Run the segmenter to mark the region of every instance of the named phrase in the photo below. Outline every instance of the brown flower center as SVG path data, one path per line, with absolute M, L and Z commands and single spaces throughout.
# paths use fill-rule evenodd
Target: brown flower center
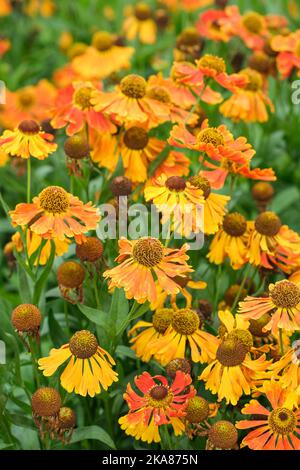
M 278 408 L 272 411 L 268 418 L 269 427 L 270 426 L 274 433 L 282 435 L 286 435 L 294 432 L 296 428 L 297 424 L 297 419 L 293 411 L 287 408 L 283 407 L 282 408 Z
M 149 406 L 155 408 L 165 408 L 172 402 L 173 396 L 172 392 L 166 387 L 162 385 L 155 385 L 150 391 L 148 397 L 147 396 Z
M 61 407 L 59 411 L 58 417 L 59 427 L 61 429 L 70 429 L 74 427 L 76 423 L 76 417 L 75 413 L 71 408 L 67 407 Z
M 171 176 L 166 180 L 165 184 L 168 189 L 172 191 L 180 192 L 185 190 L 186 186 L 186 182 L 182 177 L 176 176 Z
M 200 145 L 202 143 L 207 144 L 211 144 L 215 147 L 219 146 L 220 145 L 224 145 L 225 141 L 223 136 L 219 130 L 215 128 L 209 127 L 210 128 L 202 129 L 197 135 L 197 141 Z
M 230 340 L 231 339 L 241 342 L 246 348 L 248 353 L 250 351 L 253 345 L 253 337 L 249 330 L 235 329 L 229 333 L 226 339 Z
M 198 329 L 200 325 L 200 321 L 199 317 L 196 312 L 190 309 L 184 308 L 185 309 L 180 309 L 174 312 L 172 319 L 172 326 L 176 332 L 182 335 L 192 335 Z
M 250 331 L 252 335 L 259 337 L 264 337 L 269 335 L 269 331 L 263 331 L 263 328 L 270 322 L 271 318 L 270 314 L 265 314 L 260 317 L 260 318 L 256 320 L 252 319 L 248 320 L 250 321 L 249 330 Z
M 266 182 L 257 182 L 252 188 L 252 195 L 254 199 L 255 200 L 261 202 L 267 202 L 271 200 L 274 194 L 274 190 L 271 184 Z
M 198 67 L 204 69 L 210 69 L 214 70 L 217 74 L 225 73 L 226 69 L 226 65 L 224 59 L 220 57 L 214 55 L 206 54 L 198 61 Z
M 105 51 L 110 50 L 114 43 L 114 39 L 113 37 L 109 32 L 103 31 L 98 31 L 93 35 L 92 44 L 97 50 L 101 51 Z
M 27 110 L 31 108 L 31 107 L 35 102 L 35 95 L 33 90 L 29 88 L 25 88 L 17 93 L 17 100 L 19 105 L 22 110 Z
M 132 190 L 132 182 L 131 180 L 124 176 L 118 176 L 113 179 L 111 185 L 111 190 L 114 196 L 116 197 L 123 196 L 127 196 L 131 194 Z
M 224 449 L 231 449 L 236 446 L 238 438 L 238 434 L 237 430 L 233 424 L 228 421 L 223 420 L 217 422 L 212 425 L 209 431 L 208 437 L 210 442 L 217 448 Z
M 23 134 L 30 135 L 38 134 L 40 132 L 40 128 L 39 124 L 36 121 L 32 120 L 24 120 L 19 124 L 18 128 Z
M 245 217 L 241 214 L 237 212 L 232 213 L 228 214 L 224 217 L 223 224 L 223 228 L 225 232 L 231 236 L 236 237 L 238 237 L 243 236 L 247 229 L 247 223 Z
M 280 219 L 275 213 L 270 211 L 267 211 L 262 213 L 256 218 L 255 223 L 255 228 L 257 231 L 259 233 L 266 236 L 270 236 L 270 237 L 274 236 L 278 233 L 280 229 L 282 224 Z
M 79 244 L 76 245 L 76 255 L 81 261 L 94 262 L 98 261 L 102 256 L 103 252 L 103 245 L 101 241 L 97 238 L 95 237 L 87 237 L 85 241 L 83 243 Z
M 240 365 L 244 360 L 246 356 L 247 352 L 247 347 L 240 341 L 234 338 L 230 338 L 224 340 L 220 345 L 217 351 L 216 357 L 220 363 L 224 366 L 228 367 L 232 367 Z
M 285 279 L 274 284 L 270 284 L 269 287 L 270 296 L 274 303 L 278 308 L 295 308 L 300 302 L 300 288 L 294 283 Z
M 145 3 L 141 2 L 135 6 L 134 14 L 139 21 L 143 21 L 148 20 L 152 16 L 150 7 Z
M 12 323 L 14 327 L 17 331 L 26 332 L 35 331 L 40 327 L 42 316 L 40 311 L 35 305 L 31 304 L 21 304 L 14 309 L 12 313 Z
M 148 134 L 143 128 L 135 126 L 133 126 L 126 131 L 124 135 L 124 143 L 129 149 L 136 150 L 142 150 L 148 145 L 149 139 Z
M 259 72 L 255 70 L 250 68 L 247 68 L 238 73 L 241 75 L 245 75 L 247 77 L 248 81 L 248 82 L 245 87 L 246 90 L 253 91 L 255 92 L 262 89 L 263 83 L 262 77 L 260 73 Z
M 204 177 L 200 175 L 196 175 L 198 176 L 193 176 L 189 178 L 189 182 L 194 186 L 202 190 L 204 199 L 207 199 L 211 192 L 211 186 L 208 180 Z
M 176 47 L 180 49 L 183 48 L 187 47 L 191 47 L 201 45 L 202 41 L 201 37 L 198 32 L 195 28 L 189 27 L 191 28 L 186 28 L 178 37 L 176 41 Z
M 60 395 L 56 389 L 49 387 L 40 387 L 32 396 L 32 401 L 31 399 L 32 409 L 34 414 L 41 417 L 54 416 L 58 413 L 61 406 L 61 399 Z
M 191 364 L 189 360 L 184 358 L 175 358 L 168 363 L 166 367 L 166 371 L 167 375 L 173 379 L 176 377 L 176 373 L 177 371 L 181 371 L 185 373 L 186 374 L 190 374 L 191 372 Z
M 49 186 L 43 190 L 39 195 L 40 206 L 47 212 L 54 214 L 61 214 L 67 211 L 69 207 L 69 200 L 68 193 L 62 188 L 58 186 Z
M 146 93 L 146 82 L 144 78 L 138 75 L 133 74 L 129 75 L 128 75 L 121 80 L 120 85 L 121 92 L 126 96 L 130 98 L 139 99 L 144 97 Z
M 79 160 L 85 158 L 89 155 L 89 151 L 90 151 L 89 145 L 86 139 L 79 135 L 73 135 L 75 136 L 68 137 L 65 142 L 64 145 L 64 149 L 67 156 L 76 160 Z
M 150 88 L 147 90 L 147 97 L 161 102 L 166 104 L 170 104 L 171 102 L 171 97 L 169 93 L 165 88 L 159 86 L 155 86 Z
M 250 68 L 256 70 L 261 73 L 266 73 L 269 71 L 271 63 L 270 59 L 266 53 L 262 51 L 256 51 L 250 57 L 248 63 Z
M 133 251 L 133 258 L 140 264 L 149 268 L 153 267 L 158 265 L 163 258 L 164 253 L 163 252 L 163 246 L 159 240 L 155 238 L 147 237 L 149 238 L 143 238 L 137 241 L 134 246 Z
M 96 352 L 98 348 L 98 343 L 96 338 L 94 334 L 87 330 L 82 330 L 75 333 L 71 338 L 69 343 L 69 347 L 72 354 L 78 358 L 82 359 L 86 359 L 92 357 Z
M 185 411 L 186 413 L 186 419 L 191 423 L 199 423 L 207 419 L 209 415 L 209 405 L 207 401 L 202 397 L 198 396 L 196 396 L 189 399 L 187 407 Z
M 264 27 L 264 23 L 263 18 L 261 15 L 256 12 L 247 12 L 243 17 L 242 21 L 243 25 L 249 32 L 254 34 L 258 34 L 262 31 Z
M 152 321 L 154 329 L 159 333 L 163 334 L 171 323 L 172 317 L 174 312 L 173 309 L 165 308 L 163 308 L 158 310 L 153 314 Z
M 88 109 L 92 107 L 91 101 L 92 93 L 93 90 L 92 87 L 84 86 L 82 86 L 75 91 L 73 98 L 74 104 L 79 108 L 83 110 L 84 110 Z
M 81 286 L 84 280 L 85 276 L 85 271 L 83 267 L 78 262 L 74 261 L 67 261 L 62 263 L 59 267 L 57 271 L 57 277 L 59 285 L 68 288 L 77 288 Z

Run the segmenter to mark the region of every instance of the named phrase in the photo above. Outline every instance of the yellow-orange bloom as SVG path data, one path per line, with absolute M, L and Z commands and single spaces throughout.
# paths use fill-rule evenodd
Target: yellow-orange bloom
M 144 303 L 147 299 L 151 302 L 156 302 L 158 296 L 156 282 L 169 294 L 177 294 L 180 290 L 180 286 L 172 279 L 176 276 L 182 276 L 193 271 L 187 263 L 189 258 L 186 253 L 188 249 L 187 243 L 179 249 L 164 247 L 158 239 L 149 237 L 145 237 L 138 240 L 131 240 L 123 239 L 119 240 L 120 254 L 115 260 L 121 264 L 104 272 L 103 277 L 110 279 L 110 288 L 116 287 L 124 288 L 127 299 L 133 298 L 140 303 Z
M 112 370 L 112 366 L 116 364 L 109 353 L 99 346 L 98 342 L 94 334 L 86 330 L 82 330 L 75 333 L 71 338 L 69 343 L 62 346 L 58 349 L 52 349 L 49 356 L 38 360 L 39 369 L 43 371 L 44 376 L 48 377 L 52 376 L 61 365 L 67 361 L 69 361 L 60 378 L 61 385 L 69 393 L 75 392 L 77 394 L 84 396 L 88 395 L 92 397 L 101 392 L 102 387 L 105 391 L 114 382 L 118 381 L 118 374 Z
M 123 30 L 126 37 L 130 42 L 136 38 L 138 38 L 143 44 L 154 44 L 156 40 L 157 28 L 156 24 L 152 16 L 152 12 L 150 6 L 143 2 L 139 2 L 133 9 L 129 7 L 126 9 L 125 14 L 127 13 L 127 16 L 124 21 L 123 26 Z
M 57 144 L 51 142 L 53 136 L 44 132 L 42 132 L 38 123 L 32 120 L 21 121 L 18 127 L 14 131 L 6 130 L 0 138 L 0 148 L 8 154 L 26 159 L 30 158 L 30 156 L 42 160 L 46 158 L 57 149 Z
M 97 209 L 93 206 L 91 202 L 85 204 L 76 197 L 66 192 L 63 188 L 56 186 L 49 186 L 42 191 L 37 197 L 34 197 L 32 203 L 21 203 L 16 206 L 15 210 L 9 212 L 14 226 L 19 226 L 24 227 L 29 226 L 31 231 L 43 238 L 54 238 L 63 241 L 66 237 L 70 238 L 75 237 L 76 241 L 80 243 L 84 238 L 84 234 L 91 230 L 95 230 L 98 222 L 100 218 Z

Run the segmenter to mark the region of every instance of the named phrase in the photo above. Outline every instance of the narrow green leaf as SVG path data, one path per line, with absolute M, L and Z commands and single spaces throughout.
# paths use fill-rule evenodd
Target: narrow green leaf
M 86 306 L 82 304 L 77 304 L 77 305 L 79 309 L 90 321 L 103 328 L 108 332 L 109 332 L 109 314 L 106 312 Z
M 84 440 L 88 439 L 97 440 L 101 442 L 111 449 L 116 449 L 115 443 L 107 432 L 102 428 L 98 426 L 92 425 L 94 426 L 88 426 L 75 429 L 71 440 L 71 444 Z
M 50 256 L 45 267 L 44 268 L 42 273 L 36 282 L 34 292 L 33 298 L 33 302 L 34 304 L 38 304 L 42 291 L 50 273 L 52 268 L 55 256 L 55 245 L 52 241 L 51 244 L 51 251 Z
M 60 325 L 56 319 L 52 310 L 53 309 L 50 309 L 48 315 L 48 322 L 50 335 L 52 340 L 55 347 L 59 347 L 67 342 L 67 339 Z

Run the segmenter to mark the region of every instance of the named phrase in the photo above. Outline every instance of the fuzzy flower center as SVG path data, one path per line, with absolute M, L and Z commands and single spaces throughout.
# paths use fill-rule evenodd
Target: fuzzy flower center
M 283 407 L 276 409 L 272 411 L 268 418 L 269 424 L 274 433 L 285 435 L 289 434 L 295 431 L 297 423 L 297 420 L 294 412 L 287 408 Z
M 270 284 L 269 288 L 270 296 L 274 303 L 278 308 L 294 308 L 299 304 L 300 300 L 300 288 L 296 284 L 292 282 L 287 280 L 283 280 L 275 283 L 276 284 Z
M 79 89 L 75 91 L 73 99 L 75 105 L 79 108 L 83 110 L 85 110 L 91 108 L 92 104 L 91 103 L 92 92 L 92 88 L 87 86 L 84 86 L 79 88 Z
M 263 331 L 263 328 L 270 322 L 271 318 L 270 314 L 265 314 L 260 317 L 258 320 L 250 319 L 249 331 L 250 331 L 252 335 L 259 337 L 263 337 L 268 336 L 269 332 L 267 331 Z
M 193 176 L 189 178 L 189 182 L 194 186 L 202 190 L 204 199 L 207 199 L 211 192 L 211 186 L 209 182 L 205 177 L 198 175 L 197 176 Z
M 64 148 L 66 155 L 70 158 L 77 160 L 79 160 L 87 157 L 90 149 L 87 140 L 83 137 L 79 135 L 75 135 L 66 139 L 65 143 L 64 144 Z
M 149 19 L 150 17 L 151 19 L 151 10 L 149 6 L 146 3 L 140 2 L 135 7 L 134 13 L 136 18 L 140 21 L 144 21 Z
M 180 192 L 185 190 L 186 186 L 186 182 L 182 177 L 176 176 L 171 176 L 166 180 L 165 184 L 168 189 L 172 191 Z
M 261 202 L 267 202 L 272 199 L 272 198 L 274 194 L 274 190 L 271 184 L 266 182 L 257 182 L 252 188 L 252 193 L 254 200 Z
M 255 223 L 255 230 L 262 235 L 269 236 L 271 237 L 277 235 L 280 229 L 282 224 L 280 219 L 275 213 L 270 211 L 267 211 L 262 213 L 256 218 Z
M 78 262 L 74 261 L 67 261 L 62 263 L 59 267 L 57 271 L 57 277 L 59 285 L 69 288 L 73 289 L 74 288 L 79 288 L 82 284 L 84 280 L 85 276 L 85 271 L 83 267 Z
M 198 61 L 198 67 L 201 69 L 209 69 L 213 70 L 218 74 L 225 73 L 226 69 L 226 65 L 224 59 L 220 57 L 214 55 L 206 54 Z
M 32 405 L 32 409 L 34 414 L 41 417 L 54 416 L 58 413 L 61 406 L 61 398 L 57 390 L 53 388 L 49 387 L 41 387 L 33 394 L 31 403 Z
M 158 86 L 156 86 L 149 88 L 147 91 L 147 97 L 161 102 L 166 104 L 170 104 L 171 102 L 171 97 L 167 90 L 162 87 Z
M 154 329 L 159 333 L 164 334 L 171 322 L 173 315 L 173 309 L 163 308 L 158 310 L 153 314 L 152 321 Z
M 190 309 L 180 309 L 175 311 L 173 315 L 172 322 L 172 326 L 176 332 L 182 335 L 191 335 L 196 332 L 200 325 L 200 321 L 199 317 L 196 312 Z
M 163 258 L 163 246 L 158 239 L 149 237 L 150 238 L 145 238 L 141 239 L 135 243 L 133 250 L 133 258 L 140 264 L 149 268 L 153 267 L 158 265 Z
M 130 98 L 139 99 L 144 97 L 146 93 L 146 82 L 144 78 L 138 75 L 134 74 L 130 74 L 123 78 L 120 83 L 120 88 L 122 93 L 126 96 Z
M 234 338 L 228 338 L 223 341 L 220 345 L 217 351 L 216 357 L 221 364 L 226 367 L 232 367 L 236 366 L 241 365 L 245 358 L 247 353 L 247 347 L 240 341 Z
M 243 69 L 240 73 L 240 75 L 244 75 L 248 78 L 248 82 L 245 87 L 246 90 L 253 91 L 255 92 L 262 89 L 263 84 L 263 80 L 261 74 L 257 71 L 253 69 L 249 68 L 245 68 L 247 69 Z
M 225 232 L 231 236 L 236 237 L 238 237 L 243 236 L 247 229 L 247 223 L 245 217 L 241 214 L 237 212 L 232 213 L 228 214 L 224 217 L 223 224 L 223 228 Z
M 58 417 L 59 427 L 61 429 L 70 429 L 74 427 L 76 423 L 76 417 L 75 413 L 71 408 L 67 407 L 61 407 L 59 411 Z
M 147 396 L 149 406 L 155 408 L 165 408 L 172 402 L 173 396 L 172 392 L 166 387 L 162 385 L 155 385 L 150 391 L 148 397 Z
M 219 130 L 215 128 L 209 127 L 205 129 L 203 129 L 198 133 L 197 137 L 197 141 L 200 145 L 202 143 L 207 144 L 211 144 L 215 147 L 219 146 L 220 145 L 224 145 L 225 141 L 223 136 Z
M 22 331 L 27 332 L 34 331 L 38 329 L 41 323 L 42 316 L 40 311 L 35 305 L 31 304 L 21 304 L 14 309 L 12 313 L 12 323 L 14 327 L 17 331 Z
M 176 358 L 172 360 L 166 365 L 166 371 L 167 375 L 173 379 L 176 377 L 176 373 L 177 371 L 181 371 L 185 373 L 186 374 L 190 374 L 191 372 L 191 364 L 189 360 L 184 358 Z
M 149 139 L 147 132 L 144 129 L 137 126 L 133 126 L 126 131 L 124 135 L 124 142 L 127 148 L 134 150 L 142 150 L 148 145 Z
M 43 190 L 39 195 L 40 205 L 43 210 L 52 214 L 61 214 L 66 212 L 69 207 L 69 200 L 68 193 L 62 188 L 58 186 L 49 186 Z
M 95 237 L 87 237 L 85 241 L 83 243 L 79 244 L 76 245 L 76 254 L 79 259 L 84 262 L 86 261 L 89 262 L 95 262 L 99 260 L 102 256 L 103 252 L 103 245 L 101 241 L 97 238 Z
M 263 19 L 261 15 L 255 12 L 247 12 L 243 17 L 242 21 L 243 25 L 249 32 L 254 34 L 258 34 L 263 30 L 264 26 L 264 24 Z
M 253 345 L 253 338 L 251 333 L 247 330 L 237 329 L 235 329 L 229 333 L 226 339 L 233 339 L 242 343 L 246 348 L 248 352 L 250 351 Z
M 209 404 L 203 397 L 197 396 L 194 397 L 190 398 L 188 402 L 188 405 L 185 411 L 186 413 L 186 419 L 191 423 L 199 423 L 207 419 L 209 415 Z
M 233 424 L 228 421 L 223 420 L 217 422 L 212 425 L 209 431 L 208 437 L 210 442 L 217 448 L 224 449 L 229 449 L 233 448 L 236 444 L 238 439 L 238 434 L 237 430 Z
M 87 330 L 82 330 L 75 333 L 71 338 L 69 343 L 69 347 L 72 354 L 78 358 L 82 359 L 86 359 L 92 357 L 96 352 L 98 348 L 98 343 L 96 338 L 94 334 Z
M 39 133 L 40 131 L 40 127 L 38 123 L 36 121 L 32 120 L 25 120 L 21 122 L 18 127 L 19 131 L 26 135 L 35 135 Z
M 92 41 L 92 45 L 98 50 L 101 51 L 105 51 L 109 50 L 113 46 L 114 42 L 113 36 L 108 32 L 104 31 L 99 31 L 94 34 Z
M 182 49 L 184 50 L 188 48 L 197 47 L 199 47 L 199 50 L 202 44 L 202 40 L 200 35 L 199 34 L 196 29 L 191 27 L 192 28 L 186 28 L 178 37 L 176 41 L 176 46 L 178 49 Z

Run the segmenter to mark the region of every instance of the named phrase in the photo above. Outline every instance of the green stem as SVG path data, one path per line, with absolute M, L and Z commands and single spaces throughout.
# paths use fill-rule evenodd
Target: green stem
M 221 263 L 218 267 L 216 279 L 216 292 L 214 302 L 214 311 L 218 310 L 217 309 L 219 294 L 219 277 L 220 279 L 222 269 L 221 265 Z
M 162 438 L 161 445 L 162 450 L 172 450 L 172 446 L 171 439 L 169 433 L 168 427 L 169 426 L 165 425 L 161 427 L 161 434 Z
M 67 331 L 69 338 L 71 335 L 70 330 L 70 326 L 68 312 L 68 305 L 67 301 L 64 301 L 64 314 L 65 320 Z
M 31 158 L 30 156 L 27 160 L 27 203 L 30 203 L 31 201 Z
M 33 372 L 33 376 L 35 379 L 37 389 L 38 388 L 40 387 L 40 380 L 37 362 L 35 347 L 36 346 L 34 342 L 33 341 L 29 339 L 30 348 L 31 352 L 32 366 Z
M 98 289 L 97 282 L 97 275 L 95 272 L 93 278 L 93 282 L 95 297 L 97 308 L 100 308 L 100 302 Z
M 251 264 L 248 264 L 247 268 L 245 270 L 244 276 L 241 283 L 238 291 L 235 298 L 234 302 L 232 306 L 232 310 L 235 310 L 237 304 L 240 298 L 241 293 L 245 285 L 246 281 L 248 277 L 249 272 L 251 268 Z

